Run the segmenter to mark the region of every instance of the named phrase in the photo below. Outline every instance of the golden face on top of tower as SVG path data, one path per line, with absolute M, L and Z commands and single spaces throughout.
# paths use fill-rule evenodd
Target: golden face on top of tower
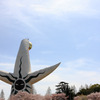
M 29 51 L 32 47 L 32 44 L 33 43 L 29 42 Z

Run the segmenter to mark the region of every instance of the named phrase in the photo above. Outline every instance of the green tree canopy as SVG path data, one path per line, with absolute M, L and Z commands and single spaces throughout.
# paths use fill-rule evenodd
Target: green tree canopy
M 82 95 L 80 94 L 87 95 L 91 93 L 100 92 L 100 84 L 95 84 L 93 85 L 89 85 L 91 86 L 86 85 L 84 88 L 82 85 L 78 93 L 76 94 L 78 95 Z

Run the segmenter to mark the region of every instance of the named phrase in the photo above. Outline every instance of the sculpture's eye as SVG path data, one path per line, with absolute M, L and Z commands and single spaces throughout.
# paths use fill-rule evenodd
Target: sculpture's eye
M 23 80 L 20 79 L 16 81 L 15 84 L 15 89 L 18 90 L 22 90 L 25 86 L 25 84 Z

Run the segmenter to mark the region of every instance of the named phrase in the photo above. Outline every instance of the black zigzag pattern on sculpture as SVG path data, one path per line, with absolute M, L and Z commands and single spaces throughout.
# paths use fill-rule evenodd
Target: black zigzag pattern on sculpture
M 22 60 L 22 56 L 20 59 L 19 71 L 19 78 L 22 78 L 21 71 Z
M 31 76 L 26 80 L 24 81 L 27 83 L 33 78 L 35 78 L 39 76 L 40 74 L 44 74 L 45 72 L 41 73 L 39 73 L 35 76 Z

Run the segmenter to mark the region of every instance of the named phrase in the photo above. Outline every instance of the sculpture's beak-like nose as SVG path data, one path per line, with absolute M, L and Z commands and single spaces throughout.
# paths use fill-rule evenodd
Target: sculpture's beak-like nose
M 32 47 L 32 44 L 33 43 L 29 42 L 29 51 Z

